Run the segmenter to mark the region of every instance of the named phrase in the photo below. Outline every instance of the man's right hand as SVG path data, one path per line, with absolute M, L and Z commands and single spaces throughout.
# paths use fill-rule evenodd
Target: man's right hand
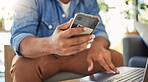
M 47 41 L 49 45 L 48 44 L 49 48 L 48 48 L 51 53 L 60 55 L 61 56 L 66 56 L 71 55 L 78 52 L 82 51 L 86 48 L 89 43 L 93 42 L 93 41 L 95 37 L 93 34 L 89 35 L 85 35 L 76 37 L 70 37 L 73 35 L 87 31 L 88 28 L 87 27 L 83 27 L 69 28 L 73 20 L 72 18 L 70 21 L 58 26 L 57 27 L 53 34 L 51 34 L 53 35 L 49 37 L 48 41 Z

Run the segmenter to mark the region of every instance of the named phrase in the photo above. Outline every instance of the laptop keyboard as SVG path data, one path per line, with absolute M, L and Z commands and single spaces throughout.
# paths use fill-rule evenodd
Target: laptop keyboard
M 144 71 L 141 69 L 134 69 L 136 70 L 131 70 L 121 74 L 109 79 L 110 80 L 104 81 L 107 82 L 142 82 L 144 74 Z

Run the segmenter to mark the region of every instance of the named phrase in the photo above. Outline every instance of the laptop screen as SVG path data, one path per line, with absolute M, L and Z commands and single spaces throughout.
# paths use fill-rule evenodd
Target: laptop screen
M 144 73 L 145 77 L 144 75 L 144 81 L 142 82 L 148 82 L 148 59 L 147 57 L 147 62 L 145 70 L 145 75 Z

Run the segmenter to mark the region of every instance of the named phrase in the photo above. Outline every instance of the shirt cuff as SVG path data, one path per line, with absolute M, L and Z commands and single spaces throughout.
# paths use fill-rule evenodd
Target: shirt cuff
M 19 52 L 19 47 L 20 43 L 25 37 L 30 36 L 35 36 L 33 34 L 27 33 L 22 33 L 18 35 L 12 40 L 12 44 L 15 54 L 20 56 L 23 57 Z

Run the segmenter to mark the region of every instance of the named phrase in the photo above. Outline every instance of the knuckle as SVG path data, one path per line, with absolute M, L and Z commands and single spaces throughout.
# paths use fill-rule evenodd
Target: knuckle
M 100 62 L 100 64 L 104 67 L 105 67 L 105 63 Z
M 78 45 L 78 48 L 76 48 L 76 51 L 80 51 L 81 49 Z
M 106 63 L 101 60 L 100 59 L 100 63 L 102 66 L 106 66 Z
M 63 48 L 63 52 L 66 53 L 67 49 Z
M 60 41 L 62 36 L 62 34 L 58 34 L 60 35 L 57 35 L 57 40 Z
M 81 48 L 81 51 L 87 48 L 85 47 Z
M 80 51 L 81 50 L 85 48 L 85 46 L 86 45 L 82 44 L 80 45 L 79 46 Z
M 112 64 L 110 64 L 110 67 L 115 70 L 117 68 Z
M 87 48 L 84 46 L 79 50 L 82 51 Z
M 115 70 L 118 70 L 113 66 L 112 68 Z
M 86 60 L 88 61 L 87 62 L 90 64 L 92 60 L 90 58 Z
M 83 44 L 82 44 L 78 46 L 78 47 L 80 51 L 83 47 Z
M 61 50 L 62 54 L 66 54 L 66 49 L 64 48 L 62 48 L 62 52 Z
M 90 62 L 91 59 L 89 55 L 87 58 L 88 63 L 89 62 Z
M 60 28 L 62 25 L 58 25 L 56 29 Z
M 77 38 L 75 41 L 76 42 L 80 42 L 80 39 Z
M 83 29 L 79 27 L 76 28 L 72 30 L 76 33 L 80 33 L 83 32 Z
M 101 63 L 103 64 L 103 63 L 100 56 L 98 56 L 97 60 Z
M 78 32 L 83 32 L 83 28 L 80 27 L 78 30 L 80 31 Z
M 87 62 L 90 63 L 91 61 L 91 59 L 89 58 L 87 58 Z
M 61 48 L 65 49 L 63 47 L 66 45 L 62 42 L 61 41 L 59 45 L 61 46 Z
M 112 62 L 110 61 L 107 62 L 109 63 L 107 64 L 112 65 Z
M 106 53 L 107 55 L 111 55 L 111 52 L 107 51 Z
M 85 47 L 87 47 L 89 43 L 87 42 L 86 42 L 83 47 L 87 48 Z
M 73 29 L 69 29 L 65 32 L 67 32 L 67 34 L 71 34 L 72 30 Z
M 104 68 L 108 69 L 108 65 L 106 64 L 102 65 L 104 66 Z

